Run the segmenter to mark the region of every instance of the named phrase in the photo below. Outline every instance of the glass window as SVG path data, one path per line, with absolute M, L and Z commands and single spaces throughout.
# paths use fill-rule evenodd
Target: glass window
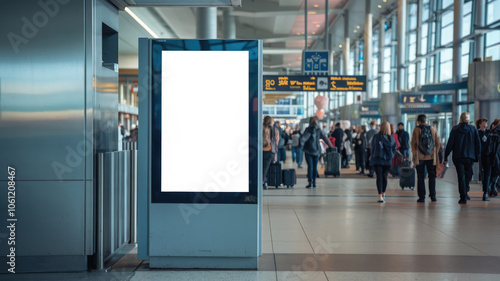
M 441 40 L 441 45 L 443 46 L 453 41 L 453 24 L 447 26 L 442 29 Z
M 493 60 L 500 60 L 500 45 L 496 45 L 492 47 L 488 47 L 486 50 L 486 57 L 492 57 Z
M 492 31 L 488 33 L 487 32 L 486 39 L 486 45 L 487 47 L 490 46 L 500 43 L 500 31 L 498 30 L 496 31 Z
M 422 59 L 421 62 L 420 75 L 420 79 L 419 83 L 420 85 L 424 85 L 425 83 L 426 65 L 427 60 L 426 59 Z
M 385 72 L 389 72 L 391 68 L 391 48 L 387 47 L 384 50 L 384 68 Z
M 411 89 L 415 87 L 415 64 L 410 64 L 408 70 L 408 89 Z
M 453 52 L 452 48 L 448 48 L 448 49 L 442 51 L 441 54 L 440 75 L 440 82 L 450 81 L 452 78 L 452 66 L 453 68 L 452 61 Z
M 499 14 L 500 8 L 500 0 L 492 0 L 491 2 L 490 0 L 487 6 L 487 24 L 493 23 L 494 22 L 500 20 L 500 12 Z
M 471 33 L 471 14 L 468 14 L 463 17 L 462 35 L 463 38 Z
M 374 80 L 372 84 L 373 84 L 372 87 L 372 96 L 373 98 L 377 98 L 379 96 L 378 89 L 378 79 L 377 79 L 375 80 Z
M 429 19 L 429 4 L 424 4 L 422 17 L 422 21 L 425 21 Z
M 453 14 L 453 10 L 451 10 L 444 13 L 443 13 L 441 21 L 442 26 L 444 27 L 448 25 L 453 23 L 453 19 L 454 15 Z
M 452 0 L 443 0 L 442 2 L 442 6 L 443 8 L 447 8 L 448 6 L 452 5 L 454 1 Z
M 408 10 L 409 19 L 408 30 L 411 30 L 416 29 L 417 23 L 417 4 L 414 3 L 409 5 Z
M 371 77 L 376 77 L 378 74 L 378 56 L 373 56 L 372 65 L 373 76 Z

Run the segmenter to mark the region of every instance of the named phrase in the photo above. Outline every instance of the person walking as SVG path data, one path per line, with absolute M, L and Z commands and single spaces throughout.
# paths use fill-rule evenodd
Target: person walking
M 340 127 L 340 123 L 336 123 L 335 125 L 335 129 L 331 134 L 332 137 L 335 138 L 335 144 L 333 144 L 337 149 L 338 153 L 342 153 L 342 144 L 343 140 L 344 132 Z
M 350 163 L 352 156 L 352 130 L 348 129 L 345 129 L 344 134 L 344 138 L 343 145 L 345 157 L 343 160 L 343 167 L 346 168 L 350 168 Z
M 437 201 L 436 194 L 436 165 L 438 164 L 439 158 L 438 154 L 440 147 L 440 139 L 436 129 L 434 127 L 427 125 L 427 118 L 425 114 L 422 114 L 417 116 L 417 125 L 412 134 L 411 145 L 411 149 L 413 156 L 413 161 L 417 171 L 417 182 L 418 198 L 417 202 L 425 202 L 426 191 L 425 186 L 425 170 L 427 169 L 429 180 L 429 196 L 433 202 Z
M 482 145 L 481 154 L 481 159 L 483 170 L 483 177 L 482 181 L 483 189 L 483 201 L 489 201 L 488 196 L 494 197 L 498 195 L 496 188 L 496 184 L 497 178 L 500 172 L 500 121 L 496 120 L 497 121 L 492 122 L 490 129 L 484 134 L 483 139 L 485 138 L 484 145 Z
M 466 204 L 468 199 L 471 199 L 467 193 L 467 188 L 469 185 L 472 177 L 473 169 L 472 170 L 473 163 L 478 161 L 480 153 L 481 147 L 478 130 L 474 126 L 470 125 L 470 114 L 467 112 L 463 112 L 460 116 L 460 123 L 452 128 L 448 140 L 444 158 L 444 163 L 447 163 L 449 154 L 453 151 L 453 162 L 457 170 L 458 186 L 460 197 L 459 204 Z M 483 194 L 483 200 L 486 200 L 488 195 L 487 192 Z
M 405 160 L 409 159 L 409 147 L 410 149 L 409 142 L 409 134 L 404 129 L 404 124 L 400 122 L 398 125 L 398 129 L 396 133 L 398 135 L 398 139 L 400 144 L 400 148 L 399 150 Z
M 298 168 L 302 168 L 303 154 L 302 148 L 300 145 L 300 138 L 302 134 L 301 134 L 299 125 L 295 125 L 295 129 L 292 133 L 292 157 L 297 164 Z
M 374 134 L 375 136 L 378 132 L 376 123 L 375 119 L 370 122 L 370 129 L 366 134 L 366 169 L 370 170 L 369 171 L 368 177 L 373 177 L 373 175 L 374 171 L 372 165 L 371 167 L 370 162 L 369 160 L 371 156 L 371 145 Z
M 286 133 L 281 127 L 280 121 L 277 121 L 273 124 L 275 124 L 275 128 L 279 131 L 279 136 L 278 155 L 278 162 L 282 162 L 285 163 L 286 159 L 286 151 L 285 147 L 287 139 L 287 137 Z
M 360 171 L 360 174 L 364 175 L 365 173 L 365 168 L 366 160 L 365 162 L 366 154 L 366 126 L 364 125 L 359 128 L 359 131 L 355 139 L 355 152 L 356 162 L 358 163 Z
M 376 175 L 376 180 L 378 193 L 379 197 L 378 202 L 383 204 L 385 201 L 385 194 L 387 186 L 387 178 L 389 170 L 391 166 L 391 162 L 395 154 L 397 149 L 395 140 L 393 136 L 391 136 L 390 126 L 388 122 L 384 121 L 380 126 L 380 130 L 377 134 L 373 136 L 371 145 L 372 151 L 370 162 L 374 168 Z
M 316 175 L 318 175 L 317 168 L 318 161 L 322 150 L 321 145 L 318 139 L 321 139 L 327 144 L 330 149 L 334 147 L 324 132 L 317 125 L 318 121 L 315 117 L 311 117 L 309 121 L 309 127 L 305 130 L 300 139 L 300 143 L 303 148 L 308 168 L 308 184 L 305 188 L 316 188 Z
M 265 116 L 263 122 L 263 136 L 262 140 L 263 144 L 263 188 L 267 190 L 267 174 L 269 171 L 271 163 L 278 160 L 277 158 L 279 138 L 279 132 L 273 124 L 274 122 L 273 118 L 269 116 Z

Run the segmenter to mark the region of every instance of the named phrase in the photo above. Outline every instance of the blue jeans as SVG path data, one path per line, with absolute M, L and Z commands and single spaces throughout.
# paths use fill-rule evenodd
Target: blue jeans
M 279 153 L 278 152 L 279 157 L 278 161 L 284 163 L 286 160 L 286 151 L 285 147 L 283 147 L 278 149 Z
M 296 153 L 297 147 L 291 147 L 292 158 L 292 162 L 296 162 Z
M 319 156 L 312 155 L 307 153 L 305 153 L 305 156 L 308 167 L 308 174 L 307 172 L 308 181 L 313 183 L 314 184 L 316 180 L 316 175 L 318 174 L 317 170 L 317 166 L 319 158 Z
M 302 165 L 303 159 L 303 149 L 299 146 L 300 147 L 296 147 L 296 161 L 299 167 L 303 166 Z

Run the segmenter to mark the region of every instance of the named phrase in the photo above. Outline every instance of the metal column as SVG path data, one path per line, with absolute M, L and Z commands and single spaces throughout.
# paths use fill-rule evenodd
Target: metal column
M 427 56 L 426 61 L 425 84 L 427 84 L 431 83 L 431 62 L 432 58 Z M 432 23 L 428 25 L 427 34 L 427 45 L 425 51 L 426 53 L 431 51 L 432 46 L 432 42 L 431 38 L 432 34 Z M 432 9 L 429 9 L 428 13 L 428 19 L 432 18 L 433 14 L 433 13 Z M 429 5 L 430 8 L 434 7 L 434 0 L 430 0 Z
M 372 21 L 373 15 L 370 10 L 371 4 L 371 0 L 366 0 L 365 5 L 366 20 L 365 21 L 365 31 L 364 54 L 364 72 L 366 76 L 366 97 L 371 99 L 372 95 L 371 87 L 372 83 L 372 43 Z
M 401 90 L 405 89 L 404 80 L 404 66 L 406 55 L 406 19 L 406 14 L 407 16 L 406 9 L 407 5 L 406 0 L 398 0 L 398 25 L 397 32 L 398 30 L 397 45 L 398 50 L 397 55 L 397 90 Z
M 453 82 L 461 82 L 461 69 L 462 47 L 462 32 L 463 26 L 462 22 L 463 10 L 463 0 L 454 0 L 454 25 L 453 48 Z
M 304 8 L 305 14 L 304 12 L 305 19 L 304 23 L 305 33 L 305 45 L 304 50 L 307 51 L 308 49 L 308 0 L 304 0 Z
M 359 40 L 357 40 L 355 41 L 354 54 L 354 75 L 359 75 L 359 51 L 360 45 Z
M 325 20 L 324 43 L 324 49 L 327 50 L 328 50 L 328 46 L 329 40 L 328 42 L 329 36 L 329 0 L 325 0 Z
M 438 51 L 434 57 L 434 74 L 433 83 L 438 83 L 440 80 L 440 61 L 441 53 L 439 52 Z M 435 35 L 435 46 L 440 46 L 441 44 L 441 30 L 442 32 L 441 23 L 441 15 L 439 12 L 435 21 L 436 28 L 434 29 L 436 30 Z M 433 10 L 438 11 L 442 10 L 442 1 L 438 0 L 433 0 L 435 6 Z
M 198 7 L 197 12 L 196 35 L 198 39 L 217 39 L 217 7 Z
M 231 7 L 232 8 L 227 8 L 223 9 L 223 35 L 224 39 L 236 39 L 236 30 L 235 19 L 233 15 L 233 8 Z
M 349 75 L 352 73 L 348 73 L 349 66 L 350 62 L 350 57 L 349 59 L 350 53 L 350 46 L 349 29 L 348 31 L 349 23 L 349 11 L 347 8 L 344 12 L 344 44 L 343 48 L 344 60 L 344 75 Z
M 378 71 L 379 75 L 378 84 L 378 89 L 379 97 L 383 91 L 383 80 L 385 71 L 384 67 L 384 63 L 385 41 L 385 16 L 381 16 L 379 26 L 379 46 Z
M 420 84 L 421 78 L 421 62 L 420 57 L 422 53 L 421 43 L 422 35 L 422 22 L 423 4 L 423 0 L 418 0 L 417 7 L 417 19 L 416 40 L 416 55 L 417 61 L 415 67 L 415 88 L 418 89 L 420 88 L 421 82 Z
M 397 15 L 393 15 L 392 17 L 391 36 L 391 58 L 390 69 L 391 67 L 390 76 L 390 91 L 392 92 L 396 92 L 397 88 L 397 56 L 398 58 L 397 51 L 397 39 L 398 41 L 397 34 L 397 29 L 400 29 L 397 25 Z
M 476 3 L 475 8 L 475 26 L 484 26 L 485 24 L 485 11 L 486 5 L 485 0 L 475 0 Z M 477 33 L 475 37 L 475 45 L 474 43 L 475 56 L 476 58 L 483 57 L 484 57 L 484 34 L 480 33 Z M 474 32 L 476 32 L 475 30 L 474 28 Z

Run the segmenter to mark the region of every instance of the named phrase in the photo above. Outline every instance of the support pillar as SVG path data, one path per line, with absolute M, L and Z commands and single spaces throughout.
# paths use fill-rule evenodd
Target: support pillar
M 423 4 L 423 0 L 418 0 L 417 7 L 417 20 L 416 41 L 416 55 L 417 61 L 415 67 L 415 89 L 419 89 L 421 84 L 421 70 L 422 64 L 420 58 L 422 51 L 421 44 L 422 40 L 422 22 Z
M 223 38 L 228 39 L 236 39 L 236 28 L 235 19 L 233 15 L 233 9 L 232 7 L 230 8 L 225 8 L 223 11 Z
M 372 95 L 371 87 L 372 83 L 372 26 L 372 21 L 373 15 L 370 10 L 371 4 L 371 0 L 366 0 L 365 4 L 365 12 L 366 16 L 365 25 L 365 31 L 364 56 L 363 61 L 364 59 L 364 72 L 366 76 L 366 97 L 371 99 Z
M 486 5 L 485 0 L 476 0 L 475 11 L 475 25 L 478 26 L 484 26 L 485 24 L 485 11 Z M 484 39 L 484 34 L 480 33 L 482 34 L 476 34 L 475 39 L 474 49 L 475 51 L 475 57 L 479 58 L 480 57 L 484 57 Z M 474 32 L 476 32 L 475 29 Z
M 405 79 L 404 78 L 404 69 L 405 71 L 404 65 L 406 58 L 406 25 L 407 17 L 406 19 L 407 11 L 406 13 L 407 4 L 407 0 L 398 0 L 398 24 L 397 29 L 398 33 L 397 42 L 397 50 L 398 48 L 397 57 L 397 91 L 403 90 L 406 88 L 404 84 Z
M 463 26 L 462 22 L 463 10 L 463 0 L 454 0 L 454 22 L 453 51 L 453 67 L 452 76 L 453 82 L 460 82 L 461 80 L 462 42 L 461 37 L 462 39 L 462 32 Z
M 360 45 L 359 40 L 357 40 L 355 41 L 354 54 L 354 75 L 359 75 L 359 51 Z
M 349 26 L 349 11 L 347 8 L 344 12 L 344 44 L 343 48 L 344 62 L 344 72 L 343 70 L 344 75 L 349 75 L 352 74 L 348 72 L 349 67 L 350 63 L 350 42 L 348 26 Z
M 378 89 L 379 97 L 383 91 L 383 80 L 385 71 L 384 67 L 384 63 L 385 41 L 385 16 L 381 16 L 380 20 L 379 29 L 379 52 L 378 57 L 379 55 L 378 64 L 378 71 L 379 75 L 378 82 Z
M 197 12 L 196 35 L 198 39 L 217 39 L 217 7 L 198 7 Z
M 324 43 L 324 49 L 327 50 L 328 50 L 329 36 L 329 0 L 325 0 L 325 20 Z

